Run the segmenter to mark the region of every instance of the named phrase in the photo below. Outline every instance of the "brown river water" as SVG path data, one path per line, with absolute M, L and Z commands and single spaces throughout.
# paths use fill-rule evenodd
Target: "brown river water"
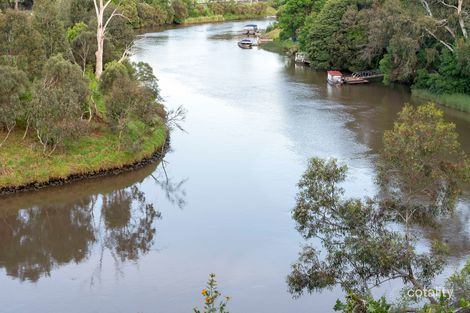
M 185 130 L 172 132 L 171 148 L 162 163 L 113 177 L 92 179 L 64 186 L 11 196 L 0 200 L 0 313 L 183 313 L 202 303 L 201 291 L 210 272 L 216 273 L 222 293 L 231 296 L 230 312 L 254 313 L 271 312 L 331 312 L 335 300 L 343 295 L 338 289 L 295 299 L 287 292 L 286 277 L 302 243 L 289 214 L 295 203 L 296 185 L 310 156 L 335 157 L 349 166 L 349 177 L 344 186 L 348 195 L 359 197 L 374 194 L 375 157 L 380 148 L 383 131 L 390 128 L 397 113 L 405 102 L 413 102 L 408 89 L 402 86 L 385 87 L 379 84 L 336 88 L 326 85 L 325 73 L 294 65 L 287 57 L 259 49 L 243 50 L 237 47 L 237 33 L 247 21 L 174 28 L 144 35 L 137 41 L 134 60 L 149 62 L 156 71 L 166 106 L 174 108 L 184 104 L 188 116 L 182 125 Z M 468 188 L 454 216 L 444 221 L 441 228 L 419 230 L 423 248 L 434 237 L 444 237 L 452 248 L 447 274 L 470 256 L 470 197 Z M 470 115 L 446 109 L 446 117 L 456 123 L 462 146 L 470 153 Z M 396 295 L 398 285 L 392 284 L 376 291 L 378 295 Z M 267 26 L 269 21 L 253 21 L 261 27 Z

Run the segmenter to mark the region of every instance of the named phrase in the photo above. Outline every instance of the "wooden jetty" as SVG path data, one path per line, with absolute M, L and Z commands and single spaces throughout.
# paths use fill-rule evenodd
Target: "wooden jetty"
M 355 72 L 350 76 L 345 77 L 344 79 L 345 83 L 350 84 L 357 84 L 368 83 L 370 79 L 382 78 L 384 75 L 377 70 L 369 70 L 365 71 L 361 71 Z
M 295 60 L 294 58 L 295 63 L 309 65 L 310 63 L 310 61 L 306 53 L 302 52 L 297 52 L 295 55 Z
M 342 72 L 336 71 L 327 71 L 328 77 L 327 79 L 329 83 L 334 84 L 362 84 L 369 83 L 369 80 L 377 78 L 382 78 L 384 75 L 377 70 L 370 70 L 364 71 L 355 72 L 350 75 L 346 76 L 341 73 Z

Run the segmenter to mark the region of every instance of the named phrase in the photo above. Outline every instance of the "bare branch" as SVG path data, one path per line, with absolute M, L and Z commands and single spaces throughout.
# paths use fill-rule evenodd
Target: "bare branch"
M 454 52 L 454 48 L 449 44 L 440 39 L 432 32 L 427 28 L 424 28 L 427 33 L 431 35 L 431 36 L 437 40 L 442 44 L 448 49 L 452 52 Z
M 134 42 L 132 42 L 126 46 L 124 51 L 123 52 L 121 57 L 118 62 L 119 63 L 121 63 L 125 61 L 131 54 L 132 48 L 134 44 Z
M 447 7 L 452 8 L 457 10 L 458 9 L 457 6 L 449 4 L 442 0 L 440 0 L 437 2 Z
M 421 2 L 423 5 L 423 6 L 430 17 L 433 17 L 432 11 L 431 11 L 429 3 L 428 4 L 427 0 L 421 0 Z

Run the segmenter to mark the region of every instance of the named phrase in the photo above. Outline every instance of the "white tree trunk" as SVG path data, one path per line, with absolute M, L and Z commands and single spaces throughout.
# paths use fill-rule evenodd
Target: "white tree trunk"
M 103 64 L 104 44 L 106 33 L 107 27 L 110 22 L 115 16 L 125 17 L 121 14 L 117 13 L 118 4 L 114 10 L 106 21 L 104 19 L 104 14 L 106 10 L 111 2 L 111 0 L 106 0 L 106 3 L 102 0 L 94 0 L 94 3 L 97 20 L 97 50 L 95 54 L 96 58 L 95 75 L 98 81 L 103 73 Z
M 104 36 L 105 32 L 103 24 L 105 6 L 102 0 L 94 0 L 95 9 L 96 13 L 97 21 L 97 31 L 96 35 L 97 41 L 97 50 L 95 54 L 96 56 L 95 75 L 97 80 L 99 80 L 102 74 L 103 70 L 103 64 L 104 42 Z
M 15 10 L 19 10 L 19 0 L 15 0 Z
M 460 0 L 458 1 L 457 14 L 459 19 L 459 23 L 461 28 L 462 33 L 465 39 L 468 39 L 468 35 L 466 27 L 462 10 L 463 2 L 465 0 Z
M 98 29 L 97 34 L 97 50 L 95 54 L 96 56 L 96 64 L 95 75 L 97 79 L 98 80 L 99 80 L 102 74 L 103 70 L 103 64 L 104 44 L 104 33 Z

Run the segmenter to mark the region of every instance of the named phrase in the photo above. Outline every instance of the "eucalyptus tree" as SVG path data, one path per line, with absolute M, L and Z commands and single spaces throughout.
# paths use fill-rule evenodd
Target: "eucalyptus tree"
M 42 35 L 33 27 L 30 14 L 26 12 L 20 11 L 7 10 L 4 14 L 0 14 L 0 54 L 3 63 L 15 65 L 29 75 L 29 78 L 34 78 L 39 76 L 46 58 L 44 48 L 42 44 Z
M 3 145 L 16 125 L 18 119 L 22 117 L 23 108 L 24 94 L 26 92 L 28 80 L 26 74 L 22 71 L 14 67 L 6 66 L 0 66 L 0 85 L 0 126 L 5 129 L 7 133 L 4 139 L 0 143 L 0 147 Z
M 113 0 L 93 0 L 95 9 L 97 23 L 96 38 L 97 42 L 96 59 L 95 75 L 98 80 L 100 79 L 103 72 L 103 59 L 105 39 L 110 22 L 116 17 L 126 17 L 119 12 L 120 5 L 122 1 L 119 2 L 113 6 Z M 109 15 L 106 15 L 109 9 L 110 13 Z
M 468 1 L 460 0 L 440 0 L 436 1 L 420 0 L 426 13 L 425 25 L 424 30 L 432 37 L 442 44 L 444 47 L 453 52 L 455 51 L 455 44 L 459 36 L 465 38 L 463 39 L 468 40 L 468 25 L 470 22 L 469 16 L 470 12 Z
M 44 67 L 43 74 L 43 78 L 35 82 L 33 86 L 32 115 L 32 122 L 36 131 L 37 137 L 42 146 L 45 154 L 50 155 L 55 151 L 58 146 L 63 145 L 65 140 L 79 135 L 85 128 L 85 124 L 82 119 L 84 108 L 89 94 L 88 81 L 82 74 L 80 67 L 67 61 L 60 55 L 49 58 Z
M 47 59 L 48 58 L 56 54 L 60 53 L 64 54 L 68 52 L 68 44 L 66 38 L 66 32 L 64 22 L 60 19 L 59 14 L 60 9 L 58 0 L 35 0 L 33 8 L 33 27 L 40 33 Z
M 79 22 L 69 29 L 67 34 L 67 38 L 69 42 L 72 54 L 74 61 L 82 67 L 84 73 L 88 65 L 92 62 L 93 56 L 94 51 L 96 51 L 96 42 L 95 35 L 88 25 L 83 22 Z
M 366 300 L 372 288 L 390 280 L 400 279 L 407 288 L 420 289 L 429 288 L 435 276 L 441 272 L 446 261 L 446 248 L 443 242 L 434 242 L 429 249 L 416 249 L 417 237 L 412 226 L 427 219 L 434 220 L 452 211 L 458 198 L 460 184 L 469 180 L 470 163 L 458 144 L 455 125 L 444 121 L 443 112 L 428 104 L 415 108 L 408 106 L 401 112 L 393 128 L 384 135 L 384 148 L 378 181 L 383 188 L 379 196 L 362 199 L 346 198 L 341 184 L 346 180 L 347 167 L 333 160 L 312 159 L 299 184 L 300 189 L 293 215 L 298 230 L 306 240 L 315 239 L 320 243 L 322 250 L 310 244 L 304 247 L 288 278 L 289 290 L 298 297 L 305 291 L 312 292 L 339 286 L 346 291 L 361 295 Z M 429 303 L 436 304 L 436 299 L 428 296 Z

